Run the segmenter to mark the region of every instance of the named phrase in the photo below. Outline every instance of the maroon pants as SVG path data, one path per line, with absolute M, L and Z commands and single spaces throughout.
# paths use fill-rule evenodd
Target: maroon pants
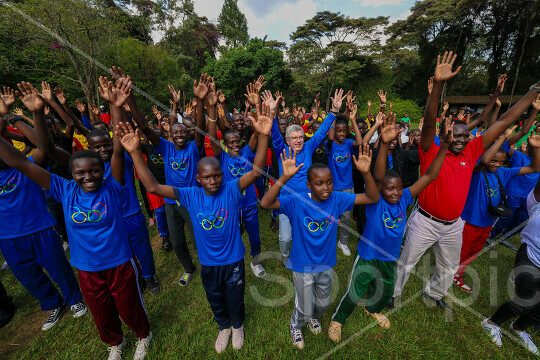
M 111 269 L 93 272 L 79 270 L 79 282 L 81 290 L 91 312 L 99 332 L 101 340 L 107 344 L 113 346 L 119 345 L 123 339 L 122 325 L 120 320 L 120 316 L 138 338 L 144 338 L 149 335 L 150 327 L 139 283 L 139 272 L 133 259 Z
M 467 267 L 477 256 L 482 249 L 491 232 L 492 226 L 484 227 L 480 227 L 464 222 L 462 246 L 460 258 L 460 265 L 457 274 L 462 275 L 464 274 Z

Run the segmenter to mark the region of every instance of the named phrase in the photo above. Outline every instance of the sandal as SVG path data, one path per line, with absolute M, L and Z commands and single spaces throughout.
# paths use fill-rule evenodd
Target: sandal
M 390 326 L 390 322 L 388 318 L 384 315 L 379 313 L 372 313 L 370 312 L 366 309 L 364 309 L 366 313 L 367 314 L 374 318 L 377 321 L 378 325 L 384 328 L 388 329 Z
M 178 282 L 180 286 L 187 286 L 190 282 L 194 274 L 195 273 L 189 273 L 185 272 L 179 280 Z

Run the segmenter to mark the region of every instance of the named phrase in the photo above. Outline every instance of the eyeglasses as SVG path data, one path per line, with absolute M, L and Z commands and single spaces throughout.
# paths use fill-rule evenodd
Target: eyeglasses
M 303 136 L 299 136 L 297 137 L 291 137 L 287 138 L 290 140 L 297 141 L 303 140 Z

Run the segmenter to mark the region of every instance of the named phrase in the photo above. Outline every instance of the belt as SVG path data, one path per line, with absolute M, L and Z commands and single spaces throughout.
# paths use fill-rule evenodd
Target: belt
M 444 225 L 450 225 L 455 223 L 458 219 L 453 220 L 451 221 L 447 221 L 439 219 L 431 215 L 424 210 L 420 207 L 418 205 L 418 210 L 421 214 L 430 219 L 436 222 L 440 223 Z

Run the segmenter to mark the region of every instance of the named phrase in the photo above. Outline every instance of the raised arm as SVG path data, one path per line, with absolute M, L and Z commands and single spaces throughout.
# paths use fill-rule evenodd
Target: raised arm
M 210 138 L 211 146 L 215 157 L 219 160 L 220 158 L 222 149 L 219 140 L 217 140 L 217 129 L 216 125 L 218 120 L 217 119 L 216 102 L 217 104 L 217 94 L 215 91 L 215 83 L 212 82 L 206 96 L 206 103 L 208 114 L 208 135 Z
M 423 190 L 432 182 L 436 179 L 442 167 L 449 146 L 453 140 L 453 128 L 450 116 L 445 122 L 446 133 L 438 151 L 435 157 L 431 163 L 428 167 L 424 175 L 409 188 L 412 196 L 415 197 Z
M 340 110 L 344 98 L 346 98 L 347 94 L 343 95 L 343 89 L 336 89 L 335 92 L 334 97 L 331 97 L 332 105 L 330 114 L 326 118 L 316 133 L 314 134 L 309 142 L 312 142 L 312 151 L 313 153 L 327 135 L 331 127 L 335 120 L 337 114 Z
M 364 179 L 365 187 L 365 193 L 361 194 L 356 194 L 355 205 L 370 204 L 377 202 L 380 198 L 380 193 L 370 172 L 372 157 L 372 152 L 368 144 L 363 144 L 365 145 L 359 147 L 359 152 L 358 156 L 353 156 L 353 160 L 355 165 L 357 169 L 362 175 Z
M 74 120 L 72 119 L 77 119 L 67 104 L 67 100 L 64 93 L 62 89 L 58 87 L 54 89 L 55 93 L 63 108 L 58 105 L 54 99 L 50 85 L 46 82 L 42 80 L 42 91 L 41 95 L 49 105 L 53 108 L 63 121 L 66 125 L 66 135 L 69 139 L 73 139 L 74 127 Z
M 439 99 L 440 99 L 444 83 L 457 75 L 461 69 L 461 65 L 452 73 L 452 67 L 457 57 L 458 56 L 451 51 L 444 53 L 442 60 L 439 54 L 437 58 L 437 64 L 435 70 L 432 91 L 428 98 L 424 113 L 424 123 L 422 128 L 422 132 L 420 146 L 426 153 L 433 144 L 436 131 L 436 121 Z
M 517 120 L 518 120 L 522 113 L 524 113 L 531 104 L 537 97 L 538 93 L 533 89 L 528 91 L 514 106 L 504 113 L 501 117 L 493 126 L 486 130 L 482 136 L 483 144 L 484 149 L 487 149 L 496 139 L 500 135 Z M 535 84 L 537 89 L 540 85 L 540 81 Z
M 524 136 L 526 136 L 533 125 L 540 110 L 540 96 L 539 94 L 532 104 L 532 110 L 530 115 L 526 122 L 524 123 L 522 128 L 518 130 L 515 134 L 508 138 L 508 145 L 511 146 Z
M 265 194 L 261 200 L 260 204 L 262 208 L 269 209 L 280 210 L 280 204 L 277 198 L 279 194 L 281 189 L 299 170 L 304 164 L 303 163 L 296 166 L 296 151 L 293 155 L 293 150 L 289 147 L 289 155 L 288 157 L 284 148 L 280 155 L 282 163 L 283 173 L 270 189 Z
M 381 127 L 383 122 L 383 117 L 387 117 L 386 116 L 383 112 L 379 112 L 376 117 L 375 121 L 371 126 L 369 130 L 363 138 L 363 144 L 369 144 L 369 142 L 377 130 L 377 129 Z
M 257 110 L 255 118 L 251 118 L 254 131 L 258 134 L 258 145 L 256 155 L 254 159 L 252 170 L 242 176 L 239 180 L 240 188 L 243 190 L 253 184 L 262 174 L 264 167 L 267 153 L 268 143 L 268 137 L 270 133 L 272 125 L 272 121 L 270 117 L 270 107 L 264 104 L 261 106 L 257 104 Z
M 399 129 L 395 122 L 395 116 L 390 116 L 386 117 L 383 113 L 379 113 L 377 118 L 381 117 L 383 121 L 383 125 L 381 131 L 381 140 L 378 154 L 375 165 L 374 173 L 373 177 L 378 191 L 380 192 L 382 185 L 386 172 L 386 165 L 388 154 L 389 147 L 391 142 L 398 137 L 401 132 L 405 131 L 405 129 Z
M 200 79 L 198 84 L 196 80 L 194 80 L 194 92 L 196 99 L 196 122 L 195 143 L 199 151 L 201 151 L 204 144 L 205 122 L 204 100 L 208 92 L 209 88 L 209 82 L 213 83 L 213 79 L 206 74 L 201 74 Z M 215 89 L 215 83 L 214 85 L 214 91 Z M 216 118 L 212 119 L 216 121 Z
M 536 129 L 536 133 L 530 136 L 528 141 L 529 145 L 533 148 L 533 153 L 532 160 L 529 166 L 522 167 L 517 175 L 525 175 L 533 173 L 540 171 L 540 129 Z
M 117 126 L 116 135 L 120 140 L 122 145 L 130 155 L 134 163 L 135 168 L 140 179 L 148 192 L 163 197 L 176 200 L 173 187 L 167 185 L 163 185 L 157 182 L 157 181 L 150 171 L 142 155 L 140 144 L 140 131 L 139 129 L 135 132 L 130 124 L 121 123 Z

